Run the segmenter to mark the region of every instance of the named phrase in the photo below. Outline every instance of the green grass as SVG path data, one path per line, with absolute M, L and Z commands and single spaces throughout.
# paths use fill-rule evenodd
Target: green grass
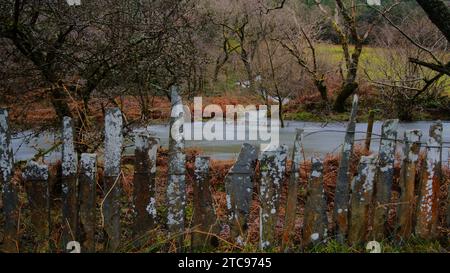
M 416 237 L 412 237 L 406 241 L 401 242 L 383 241 L 380 242 L 381 249 L 381 253 L 447 253 L 450 251 L 444 248 L 438 241 L 425 241 Z M 339 243 L 335 240 L 331 240 L 327 242 L 305 250 L 305 252 L 310 253 L 367 253 L 372 252 L 368 249 L 365 248 L 366 244 L 355 247 L 344 244 Z
M 349 113 L 331 113 L 327 115 L 319 114 L 314 113 L 303 110 L 300 111 L 295 113 L 286 113 L 285 116 L 285 120 L 309 121 L 317 122 L 336 121 L 338 122 L 343 121 L 348 121 L 349 117 Z
M 366 70 L 368 75 L 372 78 L 379 78 L 383 76 L 382 72 L 377 68 L 388 64 L 383 56 L 383 52 L 389 49 L 373 47 L 364 46 L 360 58 L 359 77 L 365 77 L 364 71 Z M 341 45 L 323 44 L 318 44 L 317 47 L 318 56 L 324 57 L 332 63 L 338 65 L 341 63 L 343 64 L 344 60 L 343 50 Z M 354 48 L 352 45 L 350 48 L 350 53 L 351 55 Z
M 384 56 L 387 56 L 386 51 L 390 49 L 383 48 L 364 46 L 360 58 L 360 66 L 358 72 L 360 78 L 366 78 L 365 71 L 366 71 L 368 76 L 372 79 L 383 79 L 385 76 L 384 71 L 379 68 L 384 67 L 388 67 L 390 65 Z M 329 61 L 333 64 L 338 65 L 344 62 L 343 50 L 341 45 L 328 44 L 323 43 L 316 45 L 319 58 L 322 58 Z M 449 76 L 444 76 L 438 81 L 442 82 L 447 81 L 447 85 L 444 94 L 450 97 L 450 85 L 448 84 L 449 80 Z M 354 47 L 350 47 L 350 53 L 351 54 Z
M 313 120 L 319 121 L 318 118 L 318 116 L 312 113 L 304 111 L 296 113 L 291 117 L 295 120 L 306 121 L 315 121 Z
M 360 58 L 358 73 L 359 79 L 366 79 L 366 73 L 372 79 L 381 80 L 385 78 L 384 70 L 390 66 L 389 62 L 386 58 L 387 54 L 385 53 L 390 49 L 378 47 L 364 46 Z M 236 68 L 226 63 L 219 74 L 219 78 L 218 82 L 206 88 L 206 91 L 212 91 L 218 94 L 228 93 L 228 94 L 236 92 L 239 88 L 235 83 L 240 80 L 245 80 L 246 78 L 244 71 L 240 63 Z M 339 65 L 344 65 L 344 58 L 342 46 L 335 44 L 319 43 L 316 44 L 317 58 L 330 64 L 333 71 L 338 71 L 337 69 Z M 450 96 L 450 85 L 447 84 L 445 92 L 446 95 Z M 445 76 L 439 80 L 449 82 L 449 77 Z M 351 55 L 355 46 L 350 46 L 350 53 Z
M 386 57 L 389 49 L 378 47 L 364 46 L 360 58 L 358 73 L 358 82 L 370 82 L 367 78 L 368 75 L 372 80 L 382 81 L 386 79 L 386 73 L 394 75 L 394 70 Z M 244 90 L 235 84 L 237 81 L 246 79 L 245 73 L 241 64 L 234 65 L 226 64 L 219 74 L 219 81 L 208 87 L 210 91 L 209 94 L 230 96 L 228 95 L 238 95 L 247 90 Z M 331 73 L 338 73 L 339 65 L 344 66 L 344 59 L 342 45 L 338 45 L 323 43 L 316 44 L 317 56 L 322 63 L 324 62 L 328 64 L 325 68 Z M 285 120 L 313 121 L 314 122 L 339 122 L 348 120 L 348 113 L 339 114 L 335 113 L 324 114 L 323 112 L 317 112 L 298 108 L 296 113 L 295 111 L 285 114 Z M 445 76 L 440 79 L 440 83 L 445 83 L 444 96 L 450 97 L 450 78 Z M 418 120 L 430 119 L 430 114 L 426 113 L 418 113 Z M 362 122 L 367 120 L 367 113 L 363 110 L 357 120 Z M 351 46 L 350 51 L 352 52 L 354 47 Z M 435 74 L 429 73 L 429 77 Z

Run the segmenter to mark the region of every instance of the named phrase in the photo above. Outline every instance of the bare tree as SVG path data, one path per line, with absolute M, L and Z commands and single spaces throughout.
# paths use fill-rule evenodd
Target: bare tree
M 319 8 L 326 16 L 331 23 L 333 28 L 338 35 L 340 43 L 342 47 L 345 67 L 345 71 L 342 71 L 343 83 L 334 103 L 334 109 L 339 112 L 343 112 L 345 109 L 345 102 L 357 89 L 359 85 L 357 79 L 360 59 L 364 44 L 373 30 L 374 26 L 378 23 L 381 16 L 376 18 L 367 26 L 362 27 L 358 20 L 358 9 L 361 7 L 357 5 L 357 1 L 353 0 L 346 1 L 342 0 L 335 0 L 335 12 L 333 14 L 322 6 L 319 0 L 314 0 Z M 382 14 L 386 13 L 398 4 L 398 1 L 392 5 L 383 9 Z
M 318 39 L 322 32 L 323 24 L 322 20 L 317 20 L 317 14 L 315 13 L 303 14 L 290 9 L 290 14 L 285 14 L 293 19 L 291 24 L 280 25 L 281 33 L 276 39 L 287 52 L 294 57 L 298 65 L 308 73 L 311 77 L 318 92 L 325 103 L 328 103 L 328 92 L 325 80 L 325 75 L 326 71 L 320 66 L 316 45 Z M 301 6 L 297 9 L 304 9 L 304 6 Z
M 379 103 L 385 113 L 390 113 L 401 120 L 408 121 L 412 121 L 417 113 L 424 110 L 425 105 L 430 102 L 436 101 L 440 101 L 444 95 L 444 91 L 449 87 L 449 82 L 445 79 L 437 81 L 442 78 L 442 73 L 437 73 L 409 61 L 410 56 L 422 57 L 423 53 L 419 52 L 413 47 L 405 47 L 396 49 L 382 50 L 378 53 L 383 57 L 383 64 L 372 64 L 372 71 L 377 71 L 377 75 L 372 75 L 366 71 L 366 75 L 370 82 L 377 86 L 380 98 Z
M 283 50 L 278 42 L 269 35 L 264 35 L 262 44 L 259 49 L 261 52 L 261 57 L 257 63 L 258 70 L 260 73 L 259 92 L 264 100 L 274 99 L 278 104 L 278 110 L 280 117 L 281 128 L 285 126 L 284 121 L 284 105 L 292 96 L 296 92 L 298 88 L 299 79 L 302 75 L 295 69 L 294 62 L 290 55 Z
M 450 42 L 450 23 L 448 18 L 450 17 L 450 10 L 447 3 L 446 5 L 443 1 L 437 0 L 417 0 L 418 4 L 421 6 L 435 26 L 440 30 L 445 37 L 448 42 Z M 450 76 L 450 62 L 446 62 L 442 60 L 438 59 L 425 47 L 413 39 L 405 32 L 399 27 L 385 14 L 382 16 L 395 28 L 407 39 L 413 44 L 417 47 L 422 50 L 427 51 L 432 58 L 432 62 L 410 57 L 410 61 L 414 63 L 428 68 L 433 70 Z
M 431 102 L 445 102 L 444 93 L 449 83 L 444 73 L 434 71 L 410 61 L 411 58 L 418 59 L 429 59 L 430 55 L 439 60 L 444 59 L 448 48 L 448 43 L 441 33 L 419 9 L 413 9 L 399 21 L 399 25 L 387 24 L 381 27 L 379 31 L 385 34 L 376 37 L 375 42 L 380 48 L 376 51 L 383 61 L 365 65 L 372 71 L 377 71 L 376 73 L 365 71 L 370 82 L 376 85 L 381 97 L 380 103 L 385 112 L 394 114 L 402 120 L 412 120 L 415 114 Z M 393 24 L 393 20 L 389 18 L 389 22 Z
M 440 0 L 417 0 L 418 4 L 422 7 L 427 14 L 429 18 L 439 29 L 444 35 L 449 42 L 450 40 L 450 24 L 449 20 L 450 16 L 450 10 L 447 4 Z
M 256 74 L 253 65 L 254 58 L 259 46 L 262 41 L 265 30 L 260 28 L 264 25 L 259 24 L 261 17 L 266 16 L 273 11 L 278 10 L 283 8 L 286 0 L 270 1 L 253 0 L 249 1 L 236 1 L 232 0 L 226 1 L 212 1 L 214 7 L 210 16 L 212 23 L 221 28 L 221 48 L 223 50 L 217 58 L 214 79 L 217 80 L 218 72 L 224 64 L 228 61 L 230 54 L 237 53 L 243 65 L 249 85 L 250 92 L 255 93 L 256 89 L 255 78 Z
M 445 75 L 449 76 L 450 62 L 446 58 L 446 54 L 441 54 L 447 50 L 448 38 L 446 35 L 446 24 L 448 28 L 448 20 L 440 21 L 443 15 L 449 13 L 448 8 L 442 1 L 430 1 L 426 3 L 423 1 L 418 1 L 420 6 L 422 6 L 435 26 L 439 27 L 440 32 L 429 23 L 427 19 L 422 20 L 423 24 L 416 28 L 412 28 L 404 23 L 401 25 L 396 24 L 389 12 L 382 12 L 375 8 L 373 8 L 379 12 L 389 25 L 395 29 L 401 36 L 396 38 L 399 41 L 406 41 L 415 48 L 416 54 L 412 53 L 408 60 L 412 63 L 437 72 L 433 77 L 424 79 L 426 84 L 414 98 L 417 98 L 420 94 L 424 93 Z M 433 11 L 438 12 L 436 8 L 440 7 L 439 15 L 428 14 Z M 422 14 L 415 12 L 412 17 L 422 18 Z
M 7 62 L 14 66 L 19 63 L 26 64 L 27 73 L 32 75 L 1 73 L 5 76 L 12 77 L 2 81 L 2 92 L 17 90 L 20 86 L 15 87 L 10 83 L 16 80 L 22 82 L 25 77 L 32 78 L 34 82 L 27 91 L 34 92 L 40 88 L 49 99 L 60 121 L 65 116 L 70 116 L 75 120 L 77 149 L 83 151 L 95 149 L 91 141 L 87 141 L 83 135 L 96 128 L 90 121 L 91 111 L 90 102 L 93 97 L 102 97 L 115 106 L 120 106 L 115 97 L 127 94 L 146 93 L 147 89 L 168 96 L 168 87 L 175 83 L 180 83 L 187 79 L 197 56 L 192 33 L 198 27 L 194 25 L 195 2 L 189 0 L 177 1 L 115 1 L 109 0 L 87 1 L 78 6 L 70 6 L 64 1 L 41 1 L 3 0 L 0 5 L 0 38 L 2 42 L 1 51 L 6 53 Z

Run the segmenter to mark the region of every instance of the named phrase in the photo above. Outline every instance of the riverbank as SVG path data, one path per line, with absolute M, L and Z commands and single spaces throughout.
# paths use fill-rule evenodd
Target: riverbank
M 170 116 L 170 102 L 167 97 L 155 96 L 143 98 L 135 96 L 121 96 L 114 99 L 92 98 L 86 108 L 82 102 L 73 101 L 69 105 L 73 113 L 79 116 L 87 116 L 87 122 L 94 124 L 103 122 L 105 109 L 109 107 L 119 107 L 122 111 L 127 122 L 137 124 L 167 124 Z M 19 98 L 7 97 L 1 106 L 9 109 L 11 122 L 16 131 L 29 129 L 58 127 L 56 113 L 44 92 L 34 94 Z M 343 113 L 338 113 L 331 110 L 331 105 L 324 104 L 318 95 L 309 95 L 289 100 L 283 107 L 283 114 L 284 120 L 326 123 L 333 122 L 346 122 L 349 118 L 350 105 L 346 108 L 349 110 Z M 235 91 L 226 96 L 203 96 L 203 108 L 210 104 L 219 105 L 225 113 L 225 105 L 261 105 L 261 97 L 248 95 Z M 395 112 L 382 110 L 369 93 L 361 93 L 357 118 L 357 122 L 367 122 L 370 110 L 375 112 L 375 120 L 381 120 L 391 118 L 398 118 Z M 407 121 L 450 120 L 450 111 L 429 108 L 422 110 L 413 115 L 414 119 Z M 193 112 L 193 97 L 183 100 Z

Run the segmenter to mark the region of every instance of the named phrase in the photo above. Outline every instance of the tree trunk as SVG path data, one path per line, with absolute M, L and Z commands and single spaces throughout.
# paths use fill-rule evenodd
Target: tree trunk
M 351 57 L 350 65 L 348 68 L 347 75 L 342 88 L 336 99 L 334 107 L 335 111 L 340 112 L 345 112 L 345 103 L 348 98 L 356 91 L 358 87 L 358 83 L 356 81 L 359 62 L 359 59 L 362 52 L 362 44 L 363 43 L 359 42 L 355 45 L 355 49 Z
M 285 127 L 284 124 L 283 110 L 283 106 L 282 101 L 283 101 L 282 98 L 279 102 L 279 117 L 281 128 L 284 128 Z
M 327 87 L 325 84 L 324 79 L 318 78 L 317 77 L 314 81 L 315 85 L 319 92 L 323 101 L 326 102 L 328 102 Z
M 358 83 L 354 82 L 346 82 L 343 87 L 341 91 L 336 99 L 334 106 L 335 111 L 340 112 L 344 112 L 345 110 L 345 103 L 348 97 L 350 97 L 355 91 L 358 87 Z
M 69 106 L 66 99 L 66 95 L 64 93 L 64 89 L 62 85 L 58 83 L 51 89 L 51 103 L 61 124 L 62 121 L 65 116 L 69 117 L 73 117 Z
M 255 85 L 253 76 L 253 72 L 250 61 L 249 62 L 249 57 L 247 53 L 244 49 L 242 49 L 241 58 L 241 59 L 243 62 L 247 76 L 247 77 L 249 84 L 250 93 L 252 93 L 253 94 L 256 89 L 255 90 Z
M 417 0 L 418 3 L 423 9 L 427 14 L 429 18 L 439 29 L 445 36 L 448 42 L 450 40 L 450 20 L 449 22 L 450 14 L 450 10 L 444 2 L 440 0 Z
M 228 60 L 228 56 L 226 55 L 222 57 L 222 55 L 219 55 L 216 60 L 216 63 L 213 77 L 213 81 L 216 82 L 218 81 L 218 75 L 221 69 L 227 61 Z

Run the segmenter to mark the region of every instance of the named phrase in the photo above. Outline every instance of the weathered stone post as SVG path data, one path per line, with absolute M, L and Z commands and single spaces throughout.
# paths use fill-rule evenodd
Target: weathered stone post
M 422 134 L 420 130 L 405 131 L 404 138 L 403 164 L 401 169 L 399 182 L 401 193 L 397 213 L 397 224 L 398 226 L 397 235 L 401 240 L 409 238 L 413 230 L 413 219 L 415 203 L 415 180 L 421 143 L 420 142 Z
M 78 178 L 79 186 L 79 196 L 80 204 L 79 209 L 80 231 L 80 235 L 81 251 L 84 253 L 91 253 L 95 252 L 95 239 L 96 217 L 96 202 L 97 158 L 96 154 L 82 153 L 80 161 L 80 169 Z
M 220 231 L 217 221 L 211 193 L 210 182 L 209 165 L 210 157 L 199 157 L 201 156 L 195 158 L 195 165 L 193 190 L 193 204 L 194 208 L 193 217 L 193 224 L 192 243 L 191 243 L 193 251 L 203 250 L 203 249 L 207 250 L 218 246 L 218 238 L 212 235 L 217 235 Z
M 64 117 L 62 127 L 62 182 L 63 218 L 62 249 L 66 251 L 66 246 L 69 241 L 78 241 L 77 231 L 78 233 L 78 200 L 77 196 L 78 192 L 77 181 L 77 167 L 78 163 L 73 141 L 73 125 L 71 117 Z
M 397 132 L 398 120 L 386 120 L 382 126 L 382 134 L 380 144 L 378 163 L 375 179 L 375 189 L 373 227 L 371 235 L 373 239 L 381 241 L 385 237 L 386 229 L 385 225 L 387 220 L 389 205 L 391 198 L 391 190 L 393 182 L 395 152 Z
M 304 210 L 304 219 L 302 233 L 302 248 L 305 248 L 311 245 L 316 245 L 325 241 L 328 233 L 328 222 L 326 213 L 327 207 L 326 198 L 323 185 L 323 161 L 317 158 L 312 158 L 312 164 L 311 173 L 308 184 L 308 189 L 307 198 Z
M 362 156 L 358 167 L 358 175 L 353 179 L 352 184 L 351 208 L 350 211 L 349 224 L 348 241 L 350 245 L 357 245 L 363 243 L 366 238 L 369 219 L 369 210 L 373 195 L 373 189 L 376 166 L 376 155 L 369 156 Z
M 29 161 L 22 174 L 24 180 L 27 185 L 28 191 L 28 197 L 31 213 L 31 224 L 32 232 L 35 238 L 36 245 L 35 252 L 41 253 L 42 252 L 49 252 L 50 220 L 49 197 L 48 179 L 49 175 L 47 165 L 41 165 L 33 161 Z
M 8 113 L 6 109 L 0 109 L 0 191 L 3 204 L 4 220 L 4 235 L 2 251 L 5 252 L 18 252 L 17 224 L 18 220 L 18 212 L 17 208 L 18 204 L 18 200 L 16 188 L 12 181 L 14 170 L 14 161 L 11 143 L 11 137 L 9 127 Z
M 123 124 L 121 111 L 117 108 L 111 108 L 106 110 L 105 123 L 105 148 L 104 171 L 104 181 L 103 220 L 106 238 L 106 245 L 105 250 L 112 253 L 118 249 L 120 242 L 120 235 L 121 231 L 120 224 L 120 207 L 121 187 L 120 183 L 121 167 L 121 156 L 123 141 L 122 128 Z
M 228 212 L 228 218 L 230 229 L 232 239 L 239 245 L 244 245 L 246 238 L 247 228 L 247 224 L 252 197 L 253 189 L 253 183 L 257 158 L 256 148 L 248 143 L 244 143 L 239 154 L 237 161 L 230 170 L 225 178 L 226 197 Z
M 133 184 L 133 194 L 134 208 L 136 213 L 136 217 L 134 221 L 134 232 L 136 236 L 140 236 L 144 234 L 155 227 L 156 219 L 157 216 L 156 211 L 155 184 L 157 151 L 159 146 L 159 141 L 156 137 L 151 137 L 146 133 L 139 133 L 135 135 L 135 168 Z
M 419 199 L 417 211 L 417 219 L 415 231 L 417 236 L 423 239 L 430 239 L 435 238 L 438 219 L 438 198 L 441 175 L 441 162 L 442 140 L 442 131 L 443 129 L 442 122 L 438 121 L 431 125 L 426 150 L 426 161 L 423 167 L 419 192 Z
M 178 251 L 182 249 L 184 238 L 184 231 L 186 199 L 186 186 L 185 182 L 186 162 L 183 128 L 184 120 L 184 111 L 181 98 L 178 93 L 178 88 L 174 86 L 171 89 L 171 114 L 169 140 L 169 159 L 168 174 L 167 197 L 168 206 L 167 223 L 170 235 L 176 237 L 175 241 Z
M 267 150 L 263 152 L 260 164 L 260 173 L 261 177 L 260 192 L 260 249 L 263 250 L 276 246 L 275 235 L 275 229 L 278 217 L 279 199 L 280 201 L 282 185 L 286 170 L 286 162 L 288 149 L 286 145 L 281 145 L 275 150 Z
M 339 242 L 343 243 L 347 235 L 348 223 L 348 219 L 349 193 L 350 182 L 351 178 L 350 169 L 350 162 L 353 151 L 355 134 L 357 110 L 358 108 L 358 96 L 354 95 L 351 114 L 346 133 L 344 143 L 341 154 L 337 179 L 335 195 L 334 217 L 336 237 Z
M 282 251 L 286 252 L 289 250 L 291 238 L 294 232 L 296 211 L 297 211 L 297 204 L 298 186 L 300 175 L 300 167 L 302 144 L 303 133 L 303 129 L 296 129 L 296 135 L 293 150 L 291 171 L 288 183 L 285 220 L 283 229 L 282 242 Z

